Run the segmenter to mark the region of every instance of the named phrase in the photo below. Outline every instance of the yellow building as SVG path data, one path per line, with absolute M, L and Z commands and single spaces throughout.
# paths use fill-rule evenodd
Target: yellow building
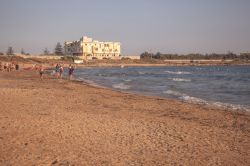
M 119 59 L 121 52 L 121 44 L 118 42 L 100 42 L 91 38 L 89 38 L 85 36 L 86 37 L 83 37 L 79 40 L 78 41 L 66 42 L 64 43 L 65 55 L 78 56 L 82 59 Z

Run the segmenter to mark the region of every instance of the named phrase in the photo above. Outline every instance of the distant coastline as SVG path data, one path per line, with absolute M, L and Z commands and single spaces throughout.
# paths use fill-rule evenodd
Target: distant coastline
M 139 67 L 146 66 L 200 66 L 221 65 L 250 65 L 250 60 L 246 59 L 209 59 L 210 60 L 204 59 L 191 59 L 193 60 L 185 59 L 167 59 L 163 60 L 157 59 L 139 59 L 141 60 L 136 59 L 122 58 L 123 59 L 115 60 L 108 59 L 100 60 L 91 60 L 83 61 L 83 63 L 77 64 L 76 63 L 77 66 L 102 67 L 106 66 L 107 67 L 112 67 L 119 66 L 117 67 L 134 66 L 141 66 Z M 22 56 L 2 56 L 4 55 L 0 56 L 0 61 L 3 62 L 10 62 L 14 61 L 16 62 L 25 64 L 27 66 L 35 64 L 44 64 L 49 66 L 57 63 L 66 64 L 70 64 L 74 63 L 74 57 L 71 57 L 63 58 L 60 56 L 25 56 L 25 58 Z

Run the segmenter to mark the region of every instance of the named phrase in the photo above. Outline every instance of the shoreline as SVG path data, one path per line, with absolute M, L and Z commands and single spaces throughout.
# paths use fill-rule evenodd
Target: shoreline
M 154 165 L 178 164 L 189 165 L 221 164 L 226 165 L 249 165 L 249 157 L 250 116 L 237 112 L 232 112 L 214 108 L 210 108 L 198 105 L 185 103 L 169 99 L 119 92 L 101 87 L 97 87 L 77 81 L 61 80 L 56 79 L 46 74 L 44 80 L 40 80 L 37 71 L 20 71 L 8 73 L 0 72 L 0 103 L 1 107 L 0 114 L 0 164 L 7 165 L 49 165 L 53 164 L 90 165 L 129 165 L 133 164 Z
M 139 92 L 126 92 L 122 90 L 107 87 L 94 83 L 93 86 L 96 87 L 112 90 L 119 92 L 130 93 L 136 95 L 138 95 L 156 97 L 160 98 L 173 100 L 181 102 L 199 105 L 203 105 L 212 107 L 220 109 L 222 109 L 230 111 L 239 111 L 244 112 L 249 115 L 250 110 L 248 106 L 243 106 L 245 108 L 240 108 L 238 107 L 242 107 L 242 105 L 227 103 L 219 102 L 215 102 L 207 101 L 203 100 L 207 103 L 191 102 L 184 100 L 174 99 L 166 97 L 156 96 L 148 94 L 144 94 Z M 93 65 L 79 64 L 74 64 L 79 68 L 93 68 L 106 67 L 104 68 L 120 67 L 124 68 L 129 67 L 163 67 L 167 66 L 171 67 L 180 66 L 249 66 L 250 64 L 250 63 L 230 64 L 200 64 L 196 65 L 186 64 L 185 65 L 181 64 L 170 64 L 172 65 L 166 64 L 115 64 L 102 63 Z M 36 69 L 32 68 L 35 64 L 25 63 L 21 63 L 22 69 L 20 70 L 25 70 L 32 71 Z M 47 68 L 46 70 L 50 72 L 50 71 L 54 70 L 54 64 L 46 63 L 42 64 Z M 84 82 L 87 84 L 91 85 L 92 83 L 87 82 L 80 80 L 78 80 Z M 221 104 L 223 104 L 218 106 L 217 103 Z M 64 66 L 69 64 L 65 63 L 67 64 L 63 64 Z M 217 60 L 213 60 L 216 61 L 217 63 Z M 181 61 L 183 60 L 178 60 Z M 232 61 L 227 61 L 230 62 Z
M 143 96 L 156 98 L 163 99 L 172 100 L 185 103 L 193 104 L 201 106 L 210 107 L 216 109 L 220 109 L 228 111 L 238 112 L 242 112 L 248 115 L 250 115 L 250 107 L 246 105 L 235 104 L 229 103 L 225 103 L 218 101 L 208 101 L 201 98 L 194 98 L 199 100 L 197 101 L 193 101 L 175 98 L 171 98 L 163 96 L 148 94 L 141 92 L 125 90 L 117 88 L 110 87 L 98 84 L 91 80 L 81 79 L 75 77 L 75 79 L 73 80 L 77 81 L 87 84 L 94 87 L 101 88 L 105 89 L 122 93 L 128 93 L 130 94 Z M 118 66 L 99 66 L 101 67 L 120 67 Z M 89 68 L 85 66 L 84 66 L 80 66 L 80 68 Z M 192 96 L 187 96 L 192 98 L 194 97 Z M 130 66 L 126 66 L 124 67 L 128 67 Z M 99 67 L 98 66 L 94 66 L 97 67 Z
M 197 102 L 180 99 L 178 99 L 166 97 L 154 95 L 142 93 L 143 92 L 128 91 L 120 89 L 113 88 L 111 87 L 106 87 L 95 83 L 91 83 L 87 81 L 89 80 L 79 80 L 75 79 L 73 80 L 69 80 L 65 78 L 63 78 L 63 79 L 81 84 L 87 85 L 95 88 L 99 88 L 101 89 L 113 91 L 125 94 L 135 95 L 143 97 L 146 97 L 154 99 L 165 100 L 171 100 L 184 103 L 196 105 L 207 108 L 223 110 L 223 111 L 227 111 L 243 113 L 243 114 L 250 115 L 250 108 L 242 105 L 233 104 L 229 103 L 224 103 L 217 101 L 213 102 L 204 100 L 204 104 L 203 102 Z M 192 97 L 191 95 L 190 97 Z M 203 100 L 202 98 L 201 100 Z

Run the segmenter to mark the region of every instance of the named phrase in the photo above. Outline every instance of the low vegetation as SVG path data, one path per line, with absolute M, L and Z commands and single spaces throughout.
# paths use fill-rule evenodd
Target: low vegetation
M 159 52 L 155 54 L 146 52 L 145 52 L 140 55 L 141 59 L 152 59 L 169 60 L 202 60 L 200 59 L 209 60 L 229 60 L 227 59 L 234 60 L 238 59 L 241 60 L 250 60 L 250 53 L 242 53 L 238 55 L 234 53 L 230 52 L 229 52 L 226 54 L 215 54 L 217 53 L 209 54 L 189 54 L 185 55 L 181 54 L 163 54 Z

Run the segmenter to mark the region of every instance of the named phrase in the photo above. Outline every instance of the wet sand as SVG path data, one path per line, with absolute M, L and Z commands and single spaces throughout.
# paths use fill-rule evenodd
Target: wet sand
M 238 165 L 250 165 L 250 116 L 242 113 L 216 109 L 211 107 L 184 103 L 178 101 L 118 92 L 107 89 L 94 87 L 83 83 L 55 79 L 48 75 L 41 81 L 36 71 L 0 72 L 0 165 Z

